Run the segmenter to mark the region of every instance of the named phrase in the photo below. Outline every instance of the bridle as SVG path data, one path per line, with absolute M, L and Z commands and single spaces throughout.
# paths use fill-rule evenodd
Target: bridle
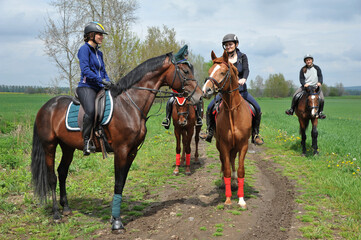
M 194 95 L 197 88 L 199 88 L 198 82 L 193 78 L 188 78 L 182 74 L 182 73 L 178 65 L 179 64 L 184 64 L 184 62 L 178 62 L 177 64 L 173 55 L 172 58 L 171 63 L 174 65 L 175 69 L 172 82 L 170 86 L 173 90 L 173 86 L 177 77 L 180 79 L 181 83 L 181 93 L 175 92 L 166 91 L 155 89 L 143 87 L 133 86 L 130 88 L 141 90 L 146 90 L 156 94 L 161 93 L 162 93 L 162 96 L 154 96 L 157 98 L 181 97 L 185 97 L 185 100 L 190 100 L 193 96 Z M 185 85 L 187 81 L 194 81 L 196 82 L 196 86 L 190 94 L 188 94 L 185 90 Z M 126 90 L 126 94 L 132 103 L 138 110 L 141 114 L 142 118 L 143 118 L 147 121 L 151 116 L 145 116 L 143 112 L 137 105 L 131 97 L 127 91 Z M 159 112 L 161 107 L 161 105 L 158 111 Z
M 130 88 L 142 90 L 146 90 L 156 93 L 154 94 L 160 93 L 164 94 L 161 96 L 156 96 L 156 98 L 160 98 L 179 97 L 184 97 L 187 99 L 185 100 L 190 100 L 193 96 L 196 90 L 199 86 L 197 80 L 193 78 L 188 78 L 182 74 L 182 73 L 178 65 L 179 64 L 184 64 L 184 62 L 182 62 L 176 63 L 176 62 L 173 55 L 171 62 L 175 67 L 175 69 L 172 82 L 170 86 L 170 88 L 174 89 L 173 86 L 175 81 L 177 77 L 181 80 L 181 93 L 177 93 L 168 91 L 164 91 L 150 88 L 133 86 Z M 196 82 L 196 86 L 190 94 L 188 94 L 185 90 L 185 83 L 188 81 L 194 81 Z
M 226 84 L 229 80 L 230 82 L 232 81 L 231 74 L 230 69 L 231 71 L 231 67 L 228 63 L 224 62 L 219 63 L 217 64 L 224 64 L 226 65 L 228 69 L 225 76 L 223 78 L 219 83 L 215 78 L 211 77 L 207 77 L 205 80 L 206 83 L 209 79 L 210 80 L 212 84 L 212 88 L 215 93 L 221 92 L 222 93 L 231 93 L 239 89 L 238 88 L 238 87 L 229 91 L 227 91 L 223 90 L 226 85 Z M 215 87 L 216 85 L 217 89 Z
M 306 103 L 307 108 L 311 110 L 312 111 L 314 109 L 318 110 L 319 108 L 319 104 L 316 106 L 309 106 L 309 99 L 308 97 L 311 96 L 319 96 L 320 92 L 320 90 L 316 91 L 312 91 L 315 89 L 317 89 L 317 88 L 310 86 L 306 92 L 308 94 L 307 96 L 306 102 L 307 104 Z

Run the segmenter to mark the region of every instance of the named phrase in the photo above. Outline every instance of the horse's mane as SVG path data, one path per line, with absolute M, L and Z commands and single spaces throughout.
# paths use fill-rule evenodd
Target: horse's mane
M 157 57 L 151 58 L 142 63 L 136 67 L 123 77 L 114 85 L 111 88 L 111 92 L 113 97 L 115 97 L 120 94 L 124 91 L 130 88 L 135 84 L 139 82 L 147 73 L 154 71 L 162 66 L 165 58 L 167 57 L 172 58 L 172 52 L 165 54 Z

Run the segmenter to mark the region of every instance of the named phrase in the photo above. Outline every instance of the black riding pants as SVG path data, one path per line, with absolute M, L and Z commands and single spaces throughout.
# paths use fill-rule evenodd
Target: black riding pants
M 84 109 L 85 113 L 87 114 L 89 118 L 93 120 L 94 119 L 95 111 L 95 100 L 97 93 L 94 89 L 87 87 L 78 87 L 76 90 L 78 97 L 79 100 Z

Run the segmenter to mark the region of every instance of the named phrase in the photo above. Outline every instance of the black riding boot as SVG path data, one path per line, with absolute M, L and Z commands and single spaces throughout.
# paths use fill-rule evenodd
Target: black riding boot
M 207 135 L 205 139 L 207 142 L 211 143 L 213 135 L 214 135 L 215 125 L 216 125 L 215 123 L 214 114 L 213 116 L 212 111 L 207 111 L 206 116 L 207 131 Z
M 171 120 L 169 119 L 171 119 L 172 107 L 174 101 L 174 97 L 171 97 L 168 101 L 166 107 L 166 116 L 163 121 L 161 125 L 165 127 L 165 129 L 169 129 Z
M 261 117 L 262 113 L 257 113 L 254 118 L 252 122 L 252 143 L 254 143 L 256 145 L 260 145 L 264 144 L 263 138 L 259 135 L 259 128 L 261 120 Z
M 95 147 L 91 144 L 91 140 L 90 137 L 93 125 L 93 122 L 91 118 L 86 114 L 84 114 L 83 120 L 83 124 L 82 135 L 84 140 L 83 155 L 86 156 L 95 151 Z
M 327 115 L 323 114 L 324 102 L 323 98 L 322 101 L 320 98 L 319 109 L 318 115 L 319 119 L 324 119 L 327 117 L 325 116 Z
M 297 101 L 296 102 L 296 97 L 295 95 L 292 99 L 291 108 L 285 111 L 286 114 L 289 115 L 293 115 L 296 105 Z
M 196 106 L 196 118 L 197 116 L 196 126 L 201 126 L 203 125 L 202 118 L 202 114 L 203 110 L 202 106 L 202 102 L 199 102 Z

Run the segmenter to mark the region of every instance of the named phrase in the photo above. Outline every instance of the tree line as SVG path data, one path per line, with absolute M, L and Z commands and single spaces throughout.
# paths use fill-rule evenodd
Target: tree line
M 255 97 L 280 97 L 280 98 L 292 96 L 296 90 L 299 86 L 295 85 L 292 80 L 285 80 L 285 79 L 282 73 L 277 74 L 270 74 L 268 78 L 264 82 L 264 80 L 260 75 L 256 76 L 255 80 L 250 80 L 248 84 L 249 92 Z M 326 84 L 322 84 L 321 88 L 325 96 L 341 96 L 345 94 L 351 95 L 356 95 L 358 94 L 353 94 L 347 91 L 346 92 L 342 83 L 336 83 L 336 86 L 329 86 Z
M 69 88 L 67 87 L 48 87 L 32 86 L 28 86 L 10 85 L 0 85 L 0 92 L 18 93 L 35 94 L 39 94 L 43 93 L 48 94 L 65 94 L 69 93 Z

